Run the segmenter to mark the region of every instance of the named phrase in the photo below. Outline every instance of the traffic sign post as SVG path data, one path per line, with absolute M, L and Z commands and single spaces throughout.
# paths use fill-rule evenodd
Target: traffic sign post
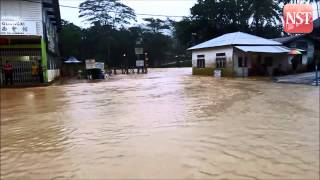
M 135 53 L 137 57 L 136 64 L 138 75 L 140 72 L 140 68 L 142 71 L 142 73 L 147 73 L 146 64 L 145 59 L 144 61 L 142 57 L 144 53 L 143 52 L 142 38 L 139 38 L 136 42 Z

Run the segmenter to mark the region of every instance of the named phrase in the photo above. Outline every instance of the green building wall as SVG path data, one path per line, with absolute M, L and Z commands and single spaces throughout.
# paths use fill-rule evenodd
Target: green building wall
M 47 83 L 48 81 L 48 73 L 47 66 L 48 68 L 47 63 L 47 56 L 46 43 L 44 39 L 42 37 L 41 39 L 41 64 L 43 68 L 44 81 Z

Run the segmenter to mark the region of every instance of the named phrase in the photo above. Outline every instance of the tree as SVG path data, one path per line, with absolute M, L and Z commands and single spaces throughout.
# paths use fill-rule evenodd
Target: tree
M 61 56 L 66 58 L 70 56 L 76 56 L 74 57 L 80 58 L 81 56 L 81 49 L 82 29 L 74 24 L 64 20 L 62 20 L 62 30 L 59 34 L 59 44 L 60 48 Z
M 150 66 L 154 67 L 159 66 L 166 62 L 170 57 L 172 55 L 172 51 L 173 45 L 172 47 L 173 42 L 171 37 L 170 36 L 159 33 L 144 32 L 142 36 L 143 40 L 144 51 L 148 53 L 148 55 L 150 62 Z
M 153 33 L 159 33 L 163 30 L 167 30 L 170 29 L 170 24 L 169 24 L 170 22 L 169 21 L 165 21 L 160 19 L 148 18 L 144 18 L 143 20 L 147 22 L 147 26 L 149 30 L 150 29 Z
M 276 1 L 272 0 L 264 0 L 262 1 L 252 0 L 248 3 L 250 3 L 248 10 L 250 13 L 253 20 L 251 26 L 256 34 L 260 34 L 261 31 L 263 31 L 264 26 L 268 25 L 269 26 L 275 26 L 281 22 L 281 9 L 278 5 Z
M 187 47 L 190 47 L 196 43 L 197 43 L 195 39 L 192 39 L 192 33 L 198 32 L 197 25 L 196 23 L 189 18 L 184 18 L 184 19 L 174 24 L 174 28 L 173 35 L 180 45 L 182 45 L 182 49 L 187 49 Z
M 279 32 L 279 28 L 281 24 L 281 20 L 280 18 L 281 12 L 280 8 L 274 0 L 266 0 L 262 1 L 254 0 L 226 0 L 222 1 L 212 0 L 199 0 L 191 9 L 191 16 L 182 20 L 182 21 L 175 23 L 175 27 L 174 34 L 179 41 L 185 46 L 190 47 L 195 43 L 199 43 L 230 32 L 240 31 L 254 34 L 259 36 L 271 38 L 281 36 L 281 29 Z
M 133 9 L 125 5 L 117 0 L 85 0 L 84 2 L 80 4 L 79 17 L 84 17 L 89 22 L 93 24 L 98 22 L 102 25 L 109 25 L 113 27 L 115 27 L 118 25 L 122 26 L 126 24 L 127 24 L 131 23 L 129 22 L 136 19 L 136 17 L 135 13 Z

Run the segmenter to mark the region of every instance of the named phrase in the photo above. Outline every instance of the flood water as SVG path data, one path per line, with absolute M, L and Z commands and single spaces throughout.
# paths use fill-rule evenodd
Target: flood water
M 152 178 L 161 179 L 219 179 L 223 178 L 240 179 L 319 179 L 319 88 L 301 85 L 277 84 L 265 81 L 249 79 L 216 79 L 212 77 L 192 76 L 190 67 L 183 69 L 151 69 L 148 75 L 119 75 L 113 79 L 104 82 L 55 85 L 48 87 L 17 89 L 1 89 L 1 179 L 128 179 Z

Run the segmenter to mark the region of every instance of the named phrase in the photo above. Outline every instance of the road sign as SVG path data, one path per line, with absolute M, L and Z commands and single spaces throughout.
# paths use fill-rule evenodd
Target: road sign
M 214 70 L 214 77 L 221 77 L 221 70 Z
M 144 60 L 137 60 L 136 63 L 136 67 L 144 67 Z
M 104 63 L 102 62 L 96 62 L 95 64 L 95 68 L 99 69 L 104 70 Z
M 139 55 L 143 54 L 143 48 L 135 48 L 135 54 Z

